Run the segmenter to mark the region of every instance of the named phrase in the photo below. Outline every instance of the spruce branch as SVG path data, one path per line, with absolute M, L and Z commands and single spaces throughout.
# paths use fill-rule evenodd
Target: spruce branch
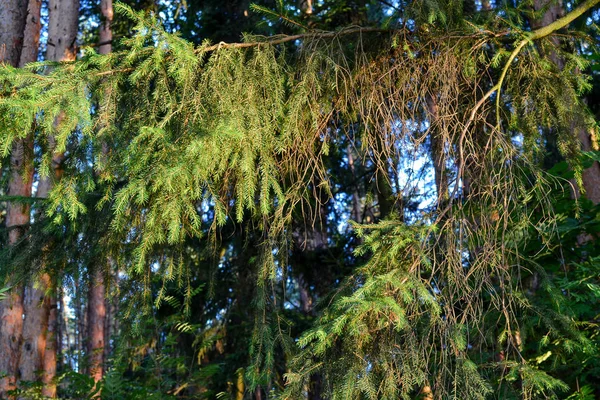
M 459 152 L 460 158 L 459 168 L 457 176 L 457 183 L 462 178 L 464 167 L 464 157 L 463 146 L 467 131 L 474 120 L 478 111 L 488 98 L 489 98 L 497 91 L 496 105 L 497 113 L 497 123 L 499 123 L 500 92 L 508 71 L 513 61 L 525 46 L 535 40 L 541 39 L 567 26 L 576 19 L 598 4 L 600 0 L 587 0 L 575 9 L 567 14 L 548 25 L 525 34 L 523 39 L 517 45 L 510 55 L 502 71 L 498 81 L 474 106 L 459 138 Z M 455 185 L 454 191 L 455 193 L 459 185 Z
M 279 36 L 268 37 L 265 41 L 260 41 L 241 43 L 231 43 L 221 42 L 217 44 L 205 47 L 201 47 L 195 51 L 199 53 L 205 53 L 223 49 L 238 48 L 248 48 L 266 45 L 272 46 L 298 40 L 310 38 L 317 38 L 321 39 L 330 38 L 334 38 L 339 36 L 348 35 L 359 33 L 392 33 L 398 31 L 389 29 L 370 27 L 352 27 L 338 31 L 315 31 L 293 35 Z

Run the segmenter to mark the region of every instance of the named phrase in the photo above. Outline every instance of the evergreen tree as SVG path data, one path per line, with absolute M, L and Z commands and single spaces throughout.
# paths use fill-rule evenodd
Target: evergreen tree
M 63 396 L 117 398 L 426 398 L 584 398 L 600 388 L 593 377 L 597 370 L 598 258 L 597 254 L 598 217 L 593 185 L 598 158 L 594 122 L 582 95 L 593 87 L 586 68 L 595 68 L 596 34 L 592 26 L 575 25 L 592 14 L 599 0 L 588 0 L 568 7 L 540 2 L 488 3 L 443 1 L 385 2 L 344 1 L 264 4 L 232 3 L 218 10 L 212 2 L 116 5 L 115 52 L 107 52 L 108 40 L 100 39 L 101 54 L 86 48 L 77 62 L 36 64 L 20 70 L 6 66 L 1 70 L 0 114 L 0 128 L 4 158 L 30 131 L 33 118 L 40 147 L 40 177 L 55 177 L 23 257 L 8 256 L 7 277 L 25 262 L 44 259 L 45 270 L 78 282 L 89 278 L 89 294 L 79 286 L 70 306 L 89 317 L 71 333 L 91 332 L 89 348 L 79 345 L 73 371 L 63 374 Z M 110 347 L 97 311 L 103 308 L 101 284 L 119 300 L 118 327 Z M 547 152 L 554 142 L 557 151 L 551 167 Z M 571 199 L 570 184 L 585 194 Z M 114 349 L 105 361 L 100 346 Z M 87 360 L 92 377 L 80 374 Z M 223 19 L 236 25 L 223 30 Z

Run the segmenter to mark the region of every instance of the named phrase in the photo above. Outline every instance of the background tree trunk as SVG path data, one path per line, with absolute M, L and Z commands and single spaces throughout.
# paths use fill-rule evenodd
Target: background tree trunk
M 425 105 L 430 126 L 430 152 L 434 170 L 434 176 L 437 194 L 438 207 L 448 201 L 449 195 L 449 190 L 448 175 L 446 166 L 445 141 L 443 128 L 441 124 L 438 105 L 437 98 L 429 94 L 425 100 Z
M 565 15 L 562 1 L 538 0 L 534 0 L 534 9 L 537 11 L 546 9 L 545 13 L 538 19 L 531 19 L 530 22 L 532 29 L 537 29 L 548 25 Z M 595 204 L 600 203 L 600 164 L 594 161 L 593 164 L 582 172 L 583 187 L 586 197 Z M 581 150 L 586 151 L 597 150 L 591 134 L 588 130 L 580 126 L 576 126 L 573 133 L 578 139 L 581 144 Z M 549 58 L 561 69 L 564 67 L 565 61 L 556 54 L 549 54 Z M 551 40 L 556 47 L 561 46 L 560 40 L 556 37 L 552 37 Z M 576 186 L 575 197 L 579 197 L 581 191 Z
M 79 0 L 49 0 L 48 44 L 47 48 L 46 59 L 52 61 L 73 61 L 76 57 L 76 41 L 78 30 L 79 6 Z
M 41 27 L 41 0 L 29 0 L 27 11 L 26 24 L 24 28 L 24 34 L 23 47 L 20 56 L 19 67 L 24 67 L 26 64 L 37 61 L 39 50 L 39 43 Z
M 49 308 L 46 339 L 46 345 L 43 362 L 43 370 L 42 381 L 43 385 L 42 390 L 42 395 L 51 398 L 56 398 L 56 383 L 53 381 L 56 375 L 57 361 L 57 349 L 61 349 L 58 345 L 58 341 L 61 337 L 57 335 L 58 319 L 58 313 L 56 293 L 52 293 L 46 298 L 49 303 Z M 52 286 L 56 289 L 56 284 Z
M 0 63 L 6 63 L 12 66 L 22 66 L 37 59 L 37 52 L 39 40 L 39 3 L 32 0 L 29 4 L 29 16 L 28 12 L 28 2 L 24 0 L 5 0 L 0 9 Z M 18 367 L 20 347 L 22 339 L 23 319 L 23 288 L 18 284 L 0 305 L 0 374 L 6 374 L 5 378 L 0 380 L 0 397 L 4 398 L 7 391 L 14 389 L 18 378 Z M 15 142 L 12 149 L 10 161 L 10 176 L 8 192 L 9 196 L 31 197 L 33 174 L 32 160 L 33 156 L 32 135 L 25 138 Z M 9 231 L 9 246 L 17 244 L 23 235 L 24 231 L 29 224 L 30 204 L 18 202 L 10 202 L 7 207 L 6 220 L 6 226 Z
M 37 284 L 32 282 L 25 288 L 23 305 L 25 317 L 23 323 L 23 340 L 20 354 L 19 371 L 21 381 L 35 381 L 39 375 L 42 367 L 46 345 L 48 326 L 48 320 L 50 308 L 50 299 L 45 292 L 49 287 L 50 283 L 50 276 L 44 273 Z
M 90 287 L 88 293 L 88 343 L 89 373 L 96 383 L 103 378 L 103 374 L 105 335 L 104 325 L 106 314 L 104 281 L 101 269 L 96 269 L 93 273 L 90 283 Z
M 0 10 L 0 62 L 8 64 L 15 67 L 18 65 L 23 47 L 28 4 L 28 0 L 3 0 Z
M 106 331 L 106 306 L 104 276 L 101 268 L 96 268 L 90 276 L 90 287 L 88 293 L 88 341 L 89 373 L 96 383 L 103 378 Z M 112 0 L 101 0 L 100 7 L 101 5 L 102 21 L 99 31 L 99 50 L 100 54 L 107 54 L 111 52 L 112 48 L 112 34 L 111 25 L 113 18 L 113 9 Z M 106 146 L 103 146 L 103 152 L 106 153 Z
M 44 304 L 44 292 L 48 285 L 49 276 L 45 275 L 37 282 L 33 277 L 24 292 L 23 310 L 25 315 L 23 323 L 23 341 L 20 354 L 19 368 L 20 380 L 27 381 L 33 381 L 37 379 L 38 374 L 42 369 L 42 364 L 46 343 L 46 334 L 48 323 L 48 306 Z M 41 25 L 40 15 L 41 11 L 41 0 L 29 0 L 25 31 L 25 35 L 19 65 L 22 67 L 28 63 L 36 61 L 38 56 Z M 31 145 L 33 140 L 31 135 Z
M 73 61 L 76 57 L 76 39 L 78 30 L 79 0 L 49 0 L 48 42 L 46 59 L 50 61 Z M 55 382 L 56 370 L 57 351 L 56 340 L 57 309 L 56 288 L 51 285 L 53 279 L 45 272 L 40 281 L 47 282 L 47 286 L 39 289 L 48 292 L 43 302 L 44 313 L 46 320 L 46 332 L 39 332 L 40 335 L 47 335 L 48 340 L 44 342 L 44 348 L 42 366 L 43 370 L 42 377 L 44 384 L 43 392 L 46 397 L 56 397 L 56 386 Z M 60 180 L 63 173 L 63 163 L 65 157 L 63 153 L 54 152 L 55 141 L 53 137 L 48 137 L 49 151 L 53 152 L 52 156 L 50 176 L 41 179 L 38 188 L 38 197 L 47 198 L 56 181 Z M 61 123 L 60 117 L 55 122 L 55 126 Z M 44 326 L 37 326 L 41 330 Z

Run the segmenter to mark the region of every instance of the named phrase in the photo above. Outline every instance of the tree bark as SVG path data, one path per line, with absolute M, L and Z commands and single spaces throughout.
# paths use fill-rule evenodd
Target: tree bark
M 39 22 L 39 4 L 34 1 L 20 0 L 5 0 L 0 10 L 0 63 L 4 63 L 14 66 L 22 66 L 29 62 L 36 61 L 40 27 Z M 23 319 L 23 286 L 16 285 L 7 298 L 0 305 L 0 374 L 7 374 L 4 378 L 0 379 L 0 398 L 7 397 L 7 391 L 15 389 L 18 376 L 18 367 L 20 347 L 22 339 Z M 12 196 L 31 197 L 33 174 L 32 162 L 33 158 L 33 136 L 29 134 L 26 138 L 16 141 L 13 145 L 10 160 L 10 173 L 8 195 Z M 7 207 L 6 218 L 6 226 L 9 231 L 8 246 L 14 246 L 19 242 L 25 230 L 29 224 L 30 205 L 18 202 L 10 202 Z
M 48 46 L 47 47 L 46 59 L 54 61 L 73 61 L 76 57 L 76 41 L 78 29 L 79 7 L 79 0 L 49 0 Z
M 22 339 L 23 327 L 23 287 L 13 281 L 14 286 L 8 296 L 0 305 L 0 373 L 7 374 L 0 382 L 0 398 L 6 397 L 6 392 L 15 389 L 18 376 L 18 370 L 19 356 Z M 28 168 L 25 164 L 27 160 L 31 161 L 32 149 L 30 137 L 14 143 L 10 159 L 11 173 L 8 192 L 10 196 L 31 197 L 32 168 Z M 6 226 L 9 231 L 9 246 L 15 246 L 20 241 L 25 229 L 29 224 L 29 204 L 17 203 L 10 202 L 7 207 Z
M 2 328 L 0 332 L 0 352 L 2 356 L 0 359 L 0 372 L 6 376 L 0 380 L 0 398 L 7 398 L 7 392 L 16 388 L 16 384 L 20 344 L 21 340 L 23 307 L 22 300 L 22 287 L 17 287 L 11 291 L 10 295 L 2 303 L 1 308 Z
M 88 350 L 89 374 L 97 383 L 103 376 L 105 335 L 104 326 L 106 313 L 105 300 L 105 292 L 104 281 L 101 270 L 97 269 L 93 274 L 93 278 L 91 278 L 88 294 Z
M 42 362 L 46 344 L 46 332 L 48 324 L 48 306 L 44 304 L 44 297 L 48 282 L 49 276 L 42 276 L 38 283 L 33 278 L 29 285 L 25 288 L 23 310 L 25 317 L 23 324 L 23 340 L 20 355 L 19 368 L 20 380 L 27 381 L 35 381 L 42 368 Z M 19 66 L 22 67 L 31 62 L 35 62 L 38 57 L 40 32 L 41 28 L 41 0 L 29 0 L 23 47 L 20 58 Z M 30 138 L 30 146 L 34 139 Z
M 96 383 L 103 378 L 106 332 L 106 309 L 105 288 L 103 271 L 97 267 L 90 277 L 90 287 L 88 293 L 88 343 L 89 373 Z M 112 48 L 112 34 L 111 25 L 113 17 L 113 9 L 112 0 L 101 0 L 102 21 L 99 32 L 99 40 L 100 44 L 99 49 L 100 54 L 107 54 L 111 52 Z M 107 151 L 106 146 L 103 144 L 103 152 Z
M 426 109 L 430 126 L 430 152 L 434 170 L 434 175 L 438 200 L 438 206 L 448 201 L 449 195 L 449 190 L 448 175 L 446 165 L 445 142 L 442 125 L 440 127 L 439 109 L 437 99 L 432 95 L 428 95 L 425 102 Z
M 556 1 L 544 0 L 534 0 L 534 9 L 537 11 L 547 9 L 539 19 L 531 19 L 530 22 L 532 29 L 538 29 L 549 25 L 565 15 L 563 4 L 561 0 Z M 600 164 L 595 161 L 590 167 L 584 170 L 582 174 L 583 186 L 587 198 L 595 204 L 600 203 Z M 580 126 L 574 128 L 574 133 L 581 144 L 581 150 L 586 151 L 597 150 L 597 144 L 588 130 Z M 555 53 L 547 55 L 557 67 L 562 69 L 566 62 Z M 557 48 L 561 44 L 557 37 L 553 37 L 550 39 Z M 578 187 L 574 194 L 577 198 L 582 194 Z
M 40 278 L 41 286 L 38 292 L 32 291 L 34 298 L 44 296 L 42 307 L 30 309 L 26 315 L 25 324 L 31 326 L 32 334 L 27 336 L 32 338 L 37 335 L 38 339 L 37 344 L 38 349 L 35 353 L 35 357 L 23 357 L 23 365 L 30 364 L 35 368 L 40 367 L 42 371 L 43 393 L 45 397 L 56 397 L 56 391 L 55 378 L 56 374 L 57 346 L 56 340 L 57 320 L 57 302 L 55 288 L 52 284 L 52 278 L 45 272 Z M 76 39 L 78 30 L 79 0 L 49 0 L 48 42 L 46 59 L 52 61 L 73 61 L 76 57 Z M 48 151 L 52 152 L 51 165 L 51 171 L 49 176 L 41 178 L 38 187 L 37 197 L 47 198 L 57 181 L 61 178 L 63 171 L 64 154 L 55 152 L 55 139 L 51 135 L 48 139 L 49 147 Z M 62 122 L 59 116 L 54 125 L 58 125 Z
M 19 371 L 21 381 L 33 381 L 37 380 L 43 364 L 48 326 L 48 321 L 50 306 L 50 299 L 45 292 L 49 287 L 50 283 L 50 278 L 48 274 L 43 274 L 36 285 L 33 281 L 26 288 L 24 294 L 24 310 L 25 318 L 23 322 L 23 340 L 20 354 Z
M 55 380 L 57 365 L 57 349 L 60 349 L 59 343 L 60 337 L 57 333 L 58 322 L 58 313 L 56 293 L 51 293 L 47 298 L 49 305 L 48 321 L 47 325 L 46 346 L 43 361 L 43 370 L 42 381 L 43 385 L 42 390 L 42 395 L 51 398 L 56 398 L 56 385 Z M 56 285 L 51 285 L 55 288 L 56 288 Z
M 111 26 L 113 19 L 113 7 L 112 0 L 101 0 L 100 4 L 102 16 L 101 24 L 99 30 L 99 54 L 109 54 L 112 50 L 112 30 Z
M 24 37 L 25 33 L 24 30 L 26 22 L 27 12 L 28 0 L 3 0 L 0 10 L 0 63 L 5 63 L 14 67 L 18 66 L 23 46 Z
M 19 67 L 24 67 L 26 64 L 37 61 L 38 57 L 41 26 L 41 0 L 29 0 L 27 10 L 26 23 L 24 29 L 24 34 L 23 47 L 20 56 L 19 63 Z

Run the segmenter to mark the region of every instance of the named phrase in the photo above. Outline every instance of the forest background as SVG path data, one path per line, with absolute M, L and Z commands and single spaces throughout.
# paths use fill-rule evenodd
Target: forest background
M 600 164 L 597 117 L 599 109 L 598 1 L 508 0 L 383 0 L 173 1 L 3 0 L 0 6 L 0 89 L 1 213 L 0 398 L 147 399 L 189 398 L 206 399 L 531 399 L 538 398 L 591 399 L 600 398 Z

